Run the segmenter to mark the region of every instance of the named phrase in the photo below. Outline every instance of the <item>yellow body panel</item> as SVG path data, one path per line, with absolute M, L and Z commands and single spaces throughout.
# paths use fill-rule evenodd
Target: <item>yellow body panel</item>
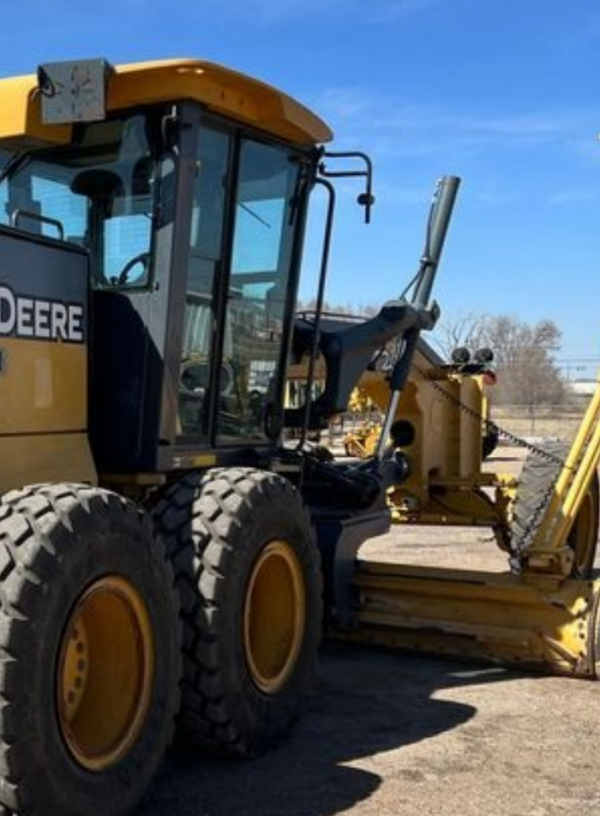
M 2 398 L 2 409 L 0 413 L 0 492 L 37 482 L 84 482 L 95 483 L 97 478 L 87 433 L 87 389 L 88 349 L 84 343 L 49 342 L 4 336 L 0 341 L 3 363 L 0 379 Z
M 18 338 L 2 338 L 0 345 L 3 355 L 4 369 L 0 377 L 2 385 L 2 410 L 0 414 L 0 434 L 82 431 L 87 427 L 87 347 L 82 344 L 54 342 L 43 342 Z
M 482 389 L 474 377 L 450 375 L 432 365 L 421 351 L 417 350 L 408 381 L 401 395 L 395 418 L 409 421 L 415 430 L 415 441 L 404 448 L 411 461 L 415 493 L 420 494 L 433 474 L 437 478 L 464 478 L 470 480 L 480 472 L 481 462 L 482 429 L 480 416 L 481 412 Z M 366 371 L 357 386 L 381 410 L 385 410 L 389 399 L 389 383 L 378 371 Z
M 0 95 L 2 114 L 0 118 L 0 145 L 9 147 L 12 141 L 18 142 L 18 150 L 25 149 L 29 141 L 32 146 L 42 143 L 52 143 L 67 144 L 70 139 L 73 128 L 69 125 L 59 125 L 47 126 L 42 123 L 41 113 L 40 98 L 36 90 L 37 86 L 37 78 L 32 75 L 0 80 Z
M 427 353 L 423 348 L 417 350 L 410 374 L 398 404 L 395 419 L 410 423 L 415 437 L 401 448 L 410 463 L 409 476 L 388 490 L 388 499 L 394 522 L 429 524 L 477 525 L 495 527 L 506 523 L 506 490 L 501 477 L 482 472 L 482 421 L 485 408 L 482 384 L 479 377 L 450 372 L 428 358 Z M 365 371 L 359 382 L 358 391 L 382 411 L 386 409 L 389 398 L 389 383 L 379 371 Z M 494 491 L 494 498 L 490 497 L 488 488 Z
M 2 464 L 0 471 L 0 494 L 12 489 L 34 483 L 57 482 L 96 483 L 96 472 L 86 432 L 73 433 L 27 434 L 8 436 L 0 436 L 0 460 Z
M 329 127 L 306 107 L 286 94 L 264 83 L 211 62 L 191 59 L 177 59 L 128 64 L 115 67 L 108 79 L 107 112 L 143 105 L 186 99 L 195 100 L 214 111 L 270 133 L 295 144 L 310 145 L 328 141 L 333 137 Z M 0 80 L 0 144 L 28 136 L 34 142 L 62 144 L 70 141 L 72 130 L 71 125 L 44 125 L 41 119 L 37 76 L 31 75 Z

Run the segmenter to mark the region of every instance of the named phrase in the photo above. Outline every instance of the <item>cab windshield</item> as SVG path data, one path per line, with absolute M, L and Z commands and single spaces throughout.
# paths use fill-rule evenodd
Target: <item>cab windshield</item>
M 28 153 L 0 151 L 0 224 L 10 225 L 40 236 L 63 239 L 85 248 L 91 260 L 92 281 L 95 288 L 145 288 L 150 281 L 153 201 L 153 182 L 156 152 L 153 136 L 155 118 L 142 113 L 78 127 L 75 143 L 67 148 L 56 148 Z

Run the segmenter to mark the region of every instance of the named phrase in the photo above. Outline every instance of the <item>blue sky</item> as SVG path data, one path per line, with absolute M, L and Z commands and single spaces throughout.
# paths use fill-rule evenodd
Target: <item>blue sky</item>
M 551 318 L 563 332 L 561 357 L 569 366 L 571 375 L 595 374 L 600 354 L 600 149 L 600 5 L 597 0 L 314 0 L 112 0 L 89 2 L 23 0 L 4 9 L 0 41 L 0 74 L 29 73 L 41 62 L 78 57 L 104 56 L 113 63 L 176 56 L 196 56 L 221 62 L 285 89 L 310 106 L 328 122 L 336 134 L 332 149 L 366 151 L 375 163 L 374 190 L 377 199 L 371 226 L 363 228 L 359 211 L 352 201 L 357 190 L 344 185 L 340 198 L 327 295 L 330 302 L 356 307 L 381 303 L 399 293 L 416 268 L 422 248 L 425 216 L 436 179 L 442 174 L 457 174 L 463 181 L 435 293 L 447 321 L 471 313 L 507 314 L 528 322 Z

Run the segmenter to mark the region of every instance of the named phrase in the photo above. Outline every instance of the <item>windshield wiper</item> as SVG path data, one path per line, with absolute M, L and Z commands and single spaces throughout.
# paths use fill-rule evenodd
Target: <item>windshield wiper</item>
M 271 224 L 263 218 L 256 212 L 247 204 L 241 201 L 238 201 L 238 205 L 251 216 L 264 226 L 269 229 L 271 229 Z

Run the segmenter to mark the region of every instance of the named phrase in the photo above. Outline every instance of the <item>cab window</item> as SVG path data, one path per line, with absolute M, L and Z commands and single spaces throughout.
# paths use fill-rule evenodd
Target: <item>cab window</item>
M 0 223 L 9 224 L 37 235 L 66 240 L 84 247 L 90 254 L 93 284 L 98 288 L 144 288 L 150 281 L 151 267 L 154 159 L 150 135 L 153 129 L 151 118 L 143 113 L 81 126 L 76 146 L 19 154 L 4 154 L 5 177 L 0 184 Z

